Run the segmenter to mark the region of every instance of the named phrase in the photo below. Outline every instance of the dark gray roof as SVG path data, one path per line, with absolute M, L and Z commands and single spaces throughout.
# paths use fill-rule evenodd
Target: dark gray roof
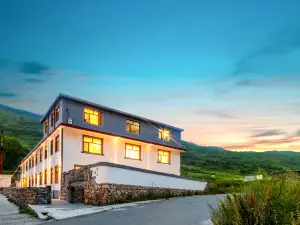
M 184 131 L 183 129 L 165 124 L 160 122 L 149 119 L 142 117 L 138 116 L 128 113 L 118 110 L 108 107 L 98 104 L 84 100 L 78 98 L 63 94 L 60 93 L 53 103 L 51 105 L 41 120 L 41 122 L 42 122 L 46 119 L 50 112 L 57 103 L 61 99 L 63 98 L 68 99 L 85 104 L 98 108 L 99 108 L 113 112 L 127 116 L 152 123 L 162 126 L 170 128 L 175 130 L 182 131 L 180 132 Z

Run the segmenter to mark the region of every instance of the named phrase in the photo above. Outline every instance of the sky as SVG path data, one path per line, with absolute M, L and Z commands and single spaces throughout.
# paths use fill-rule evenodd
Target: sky
M 59 93 L 63 93 L 175 126 L 183 128 L 182 138 L 200 145 L 219 146 L 227 149 L 244 151 L 285 150 L 300 151 L 300 1 L 284 0 L 212 0 L 208 1 L 174 0 L 112 0 L 108 1 L 72 0 L 29 0 L 25 1 L 3 0 L 0 5 L 0 103 L 38 113 L 43 114 Z

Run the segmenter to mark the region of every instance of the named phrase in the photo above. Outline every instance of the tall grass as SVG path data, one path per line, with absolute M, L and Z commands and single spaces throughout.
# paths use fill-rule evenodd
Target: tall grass
M 291 174 L 287 176 L 283 176 L 275 178 L 258 181 L 255 181 L 241 187 L 240 191 L 233 194 L 228 194 L 225 199 L 221 201 L 219 207 L 212 207 L 212 217 L 211 219 L 214 225 L 285 225 L 287 224 L 300 225 L 300 209 L 299 205 L 300 201 L 300 183 L 295 175 Z

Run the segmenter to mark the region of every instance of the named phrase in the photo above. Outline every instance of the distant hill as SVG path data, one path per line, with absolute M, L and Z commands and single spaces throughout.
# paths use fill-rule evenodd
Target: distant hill
M 182 174 L 186 176 L 205 179 L 210 179 L 212 175 L 216 175 L 217 178 L 222 179 L 240 179 L 246 175 L 255 175 L 259 167 L 269 173 L 277 171 L 290 170 L 300 170 L 300 153 L 289 151 L 277 151 L 255 152 L 242 152 L 230 151 L 217 147 L 208 147 L 195 145 L 195 144 L 183 141 L 183 145 L 188 149 L 188 152 L 182 154 Z
M 222 148 L 215 146 L 202 146 L 192 143 L 183 141 L 182 143 L 188 150 L 188 152 L 182 154 L 181 160 L 182 164 L 181 171 L 181 175 L 202 179 L 211 179 L 212 175 L 215 175 L 217 179 L 223 179 L 228 180 L 237 179 L 241 179 L 246 175 L 251 175 L 256 174 L 258 168 L 261 168 L 268 172 L 272 172 L 286 170 L 300 170 L 300 153 L 288 151 L 249 152 L 240 152 L 228 151 Z M 39 142 L 42 137 L 42 126 L 39 121 L 43 116 L 23 110 L 17 109 L 0 104 L 0 128 L 4 130 L 5 134 L 16 138 L 21 144 L 25 150 L 24 154 L 29 151 Z M 11 170 L 15 168 L 11 165 Z
M 42 136 L 42 126 L 40 123 L 41 115 L 33 113 L 23 110 L 17 109 L 1 104 L 0 105 L 0 129 L 2 129 L 6 135 L 14 137 L 25 147 L 27 151 L 31 150 L 38 142 Z

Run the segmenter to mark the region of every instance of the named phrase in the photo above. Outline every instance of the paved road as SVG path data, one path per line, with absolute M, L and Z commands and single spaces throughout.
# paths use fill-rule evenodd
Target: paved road
M 19 215 L 19 211 L 18 207 L 11 203 L 7 201 L 7 198 L 2 195 L 0 195 L 0 224 L 3 225 L 33 225 L 42 223 L 42 221 L 35 218 L 31 216 L 20 214 Z
M 133 207 L 125 208 L 113 211 L 109 211 L 85 216 L 51 222 L 46 224 L 51 225 L 108 225 L 106 224 L 113 225 L 204 225 L 209 224 L 210 212 L 208 205 L 216 205 L 219 198 L 223 198 L 225 195 L 219 195 L 217 196 L 195 196 L 172 199 L 164 201 Z

